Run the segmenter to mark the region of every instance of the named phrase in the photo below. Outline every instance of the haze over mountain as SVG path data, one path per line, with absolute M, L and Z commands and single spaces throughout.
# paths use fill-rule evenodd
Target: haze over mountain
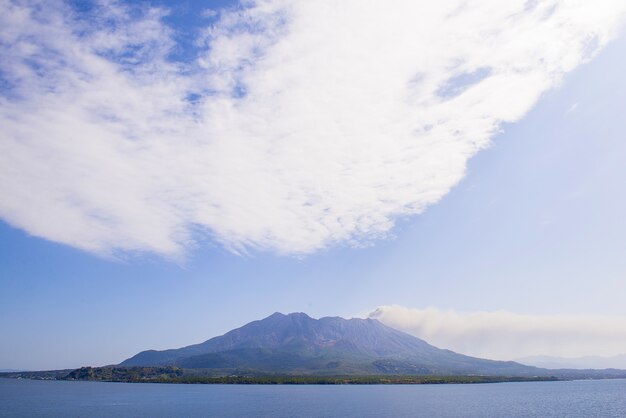
M 313 374 L 420 374 L 453 375 L 483 374 L 487 375 L 530 376 L 544 374 L 541 369 L 512 362 L 495 361 L 471 357 L 435 347 L 420 339 L 389 327 L 374 319 L 345 319 L 338 317 L 326 317 L 316 320 L 303 313 L 275 314 L 201 343 L 177 349 L 144 351 L 122 362 L 120 366 L 160 366 L 164 365 L 211 370 L 216 373 Z
M 558 369 L 566 368 L 569 369 L 606 369 L 610 368 L 617 369 L 626 369 L 626 354 L 608 357 L 596 356 L 587 356 L 572 358 L 549 356 L 532 356 L 516 359 L 517 362 L 528 365 L 545 368 Z

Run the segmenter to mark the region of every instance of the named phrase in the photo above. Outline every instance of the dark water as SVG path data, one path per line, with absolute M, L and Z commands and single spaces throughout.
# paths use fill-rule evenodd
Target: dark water
M 0 379 L 0 417 L 49 417 L 180 417 L 203 416 L 226 417 L 490 417 L 626 417 L 626 380 L 447 385 L 297 386 L 285 385 L 274 386 L 138 384 L 83 382 L 43 381 Z

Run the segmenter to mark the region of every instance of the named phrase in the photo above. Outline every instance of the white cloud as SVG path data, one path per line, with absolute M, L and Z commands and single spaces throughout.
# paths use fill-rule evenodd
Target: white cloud
M 59 3 L 0 0 L 0 93 L 0 217 L 31 234 L 101 254 L 143 251 L 177 258 L 206 235 L 236 252 L 250 248 L 301 255 L 337 244 L 360 245 L 387 235 L 397 217 L 419 213 L 445 195 L 463 177 L 467 159 L 489 144 L 500 123 L 518 121 L 545 91 L 614 37 L 626 10 L 624 1 L 497 1 L 397 2 L 260 0 L 246 3 L 247 7 L 221 11 L 216 22 L 205 30 L 197 45 L 204 51 L 196 62 L 182 64 L 168 61 L 167 54 L 175 46 L 170 30 L 161 20 L 165 10 L 147 9 L 130 14 L 121 4 L 101 1 L 96 17 L 84 20 Z
M 392 327 L 402 330 L 425 340 L 434 345 L 474 356 L 505 360 L 537 355 L 548 355 L 560 357 L 573 357 L 594 355 L 611 356 L 626 353 L 626 317 L 591 315 L 526 315 L 503 311 L 462 312 L 432 308 L 422 309 L 413 309 L 395 305 L 379 307 L 368 315 Z

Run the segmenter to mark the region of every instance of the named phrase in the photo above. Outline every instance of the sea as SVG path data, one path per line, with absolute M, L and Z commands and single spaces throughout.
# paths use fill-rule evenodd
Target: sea
M 603 380 L 470 384 L 406 385 L 236 385 L 119 383 L 75 381 L 53 381 L 0 379 L 0 417 L 360 417 L 492 417 L 496 418 L 509 417 L 626 417 L 626 380 Z

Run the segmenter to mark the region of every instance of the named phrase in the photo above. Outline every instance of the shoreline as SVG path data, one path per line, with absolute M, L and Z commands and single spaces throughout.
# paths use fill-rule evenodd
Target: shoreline
M 498 376 L 431 376 L 382 375 L 360 376 L 309 376 L 287 375 L 268 376 L 264 375 L 254 376 L 192 376 L 137 378 L 117 378 L 113 379 L 100 377 L 82 378 L 70 378 L 63 376 L 50 377 L 50 372 L 46 372 L 46 375 L 38 375 L 36 371 L 27 373 L 0 373 L 0 378 L 55 381 L 82 381 L 120 383 L 148 383 L 171 384 L 214 384 L 237 385 L 413 385 L 470 384 L 505 383 L 510 382 L 528 382 L 559 381 L 564 380 L 553 376 L 547 377 L 520 377 Z

